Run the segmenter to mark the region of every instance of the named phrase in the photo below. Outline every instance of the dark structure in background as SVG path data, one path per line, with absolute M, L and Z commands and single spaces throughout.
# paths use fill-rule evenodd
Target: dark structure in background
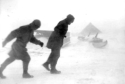
M 36 29 L 35 34 L 36 32 L 35 37 L 38 38 L 44 37 L 48 40 L 50 36 L 53 31 L 47 30 L 37 30 Z M 70 33 L 68 32 L 67 31 L 66 38 L 64 38 L 63 48 L 64 47 L 65 47 L 69 45 L 70 43 Z

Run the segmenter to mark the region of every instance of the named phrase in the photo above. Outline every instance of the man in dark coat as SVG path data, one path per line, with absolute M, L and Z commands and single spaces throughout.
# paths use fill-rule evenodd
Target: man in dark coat
M 6 59 L 3 63 L 2 65 L 1 63 L 0 72 L 0 78 L 7 78 L 2 74 L 4 73 L 2 73 L 5 68 L 11 63 L 17 59 L 20 60 L 22 60 L 23 64 L 23 78 L 32 78 L 33 76 L 28 73 L 28 66 L 30 61 L 30 57 L 28 53 L 27 52 L 26 46 L 28 42 L 32 42 L 32 43 L 40 45 L 42 48 L 43 46 L 43 42 L 40 41 L 35 38 L 33 34 L 34 32 L 34 30 L 38 29 L 41 25 L 41 24 L 40 20 L 36 20 L 38 19 L 35 20 L 31 23 L 27 25 L 19 27 L 19 28 L 12 31 L 3 42 L 2 46 L 4 47 L 6 44 L 15 38 L 16 38 L 16 40 L 12 45 L 12 47 L 9 53 L 8 52 L 9 58 Z
M 49 56 L 47 61 L 43 64 L 44 67 L 52 73 L 50 74 L 60 74 L 61 72 L 62 71 L 58 71 L 56 68 L 56 65 L 58 60 L 60 56 L 60 50 L 63 44 L 63 40 L 65 36 L 66 38 L 66 34 L 68 30 L 68 24 L 69 26 L 72 22 L 73 24 L 74 18 L 70 13 L 64 20 L 60 21 L 54 29 L 54 30 L 49 38 L 47 45 L 48 48 L 51 49 L 51 52 Z M 51 68 L 50 70 L 49 65 L 49 63 Z

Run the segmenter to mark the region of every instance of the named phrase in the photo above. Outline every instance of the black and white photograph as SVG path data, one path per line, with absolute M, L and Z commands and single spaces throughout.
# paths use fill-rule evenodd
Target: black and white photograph
M 125 0 L 0 0 L 0 84 L 125 84 Z

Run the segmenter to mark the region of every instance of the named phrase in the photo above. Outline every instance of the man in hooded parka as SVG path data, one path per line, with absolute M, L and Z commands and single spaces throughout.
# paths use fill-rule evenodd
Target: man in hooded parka
M 0 78 L 7 78 L 2 74 L 4 73 L 2 73 L 5 68 L 11 63 L 17 59 L 20 60 L 22 60 L 23 64 L 23 78 L 32 78 L 33 76 L 28 73 L 28 66 L 30 61 L 30 57 L 28 53 L 27 52 L 26 46 L 28 42 L 32 42 L 32 43 L 40 45 L 42 48 L 43 46 L 43 42 L 40 42 L 42 41 L 36 39 L 33 34 L 34 32 L 34 30 L 38 29 L 41 25 L 41 24 L 40 20 L 36 19 L 33 21 L 33 22 L 27 25 L 22 26 L 17 29 L 16 29 L 11 32 L 10 33 L 3 42 L 2 45 L 3 47 L 9 42 L 15 38 L 16 38 L 16 40 L 12 45 L 12 47 L 9 53 L 8 52 L 9 57 L 10 58 L 8 58 L 1 64 L 0 71 Z
M 69 26 L 72 22 L 73 24 L 74 19 L 73 15 L 70 14 L 68 15 L 67 16 L 64 20 L 60 21 L 54 29 L 54 30 L 50 36 L 48 42 L 47 41 L 47 46 L 50 50 L 51 48 L 51 52 L 47 60 L 43 65 L 47 70 L 51 72 L 51 74 L 60 74 L 61 72 L 62 71 L 58 71 L 56 68 L 56 65 L 58 60 L 60 56 L 60 50 L 63 44 L 63 40 L 65 36 L 66 38 L 66 34 L 68 30 L 68 24 Z M 49 65 L 49 63 L 51 68 L 50 70 Z

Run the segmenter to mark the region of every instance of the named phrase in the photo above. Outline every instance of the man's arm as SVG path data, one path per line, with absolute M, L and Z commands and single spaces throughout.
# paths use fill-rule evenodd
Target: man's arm
M 41 46 L 42 48 L 43 46 L 43 42 L 41 42 L 41 41 L 36 39 L 33 34 L 30 40 L 30 42 Z
M 16 29 L 10 32 L 10 33 L 3 42 L 2 45 L 3 47 L 9 42 L 15 38 L 21 35 L 20 32 L 21 34 L 20 29 Z

